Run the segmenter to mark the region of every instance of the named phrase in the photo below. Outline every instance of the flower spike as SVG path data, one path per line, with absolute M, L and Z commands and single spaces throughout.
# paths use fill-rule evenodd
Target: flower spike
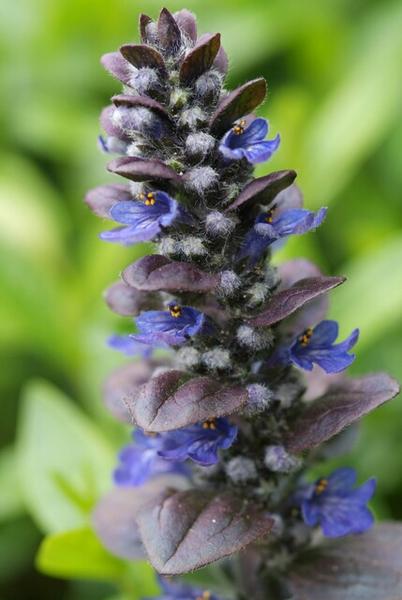
M 109 551 L 127 560 L 145 556 L 159 574 L 160 596 L 151 600 L 221 600 L 238 597 L 258 599 L 286 597 L 342 600 L 350 595 L 374 597 L 366 582 L 375 582 L 374 593 L 387 588 L 374 577 L 385 572 L 385 586 L 398 585 L 401 568 L 402 529 L 372 528 L 374 517 L 367 505 L 377 487 L 373 477 L 358 488 L 356 471 L 345 466 L 309 485 L 309 470 L 325 458 L 351 448 L 348 428 L 399 393 L 398 383 L 384 373 L 349 379 L 344 371 L 354 362 L 359 329 L 338 343 L 338 323 L 327 319 L 329 295 L 346 278 L 325 275 L 305 258 L 278 265 L 270 263 L 272 252 L 289 237 L 315 231 L 327 218 L 327 207 L 313 211 L 305 208 L 294 170 L 285 168 L 254 178 L 254 166 L 268 161 L 279 148 L 280 136 L 268 136 L 268 121 L 255 113 L 266 97 L 267 85 L 261 77 L 230 91 L 224 88 L 228 62 L 220 32 L 198 35 L 195 16 L 186 9 L 173 13 L 163 7 L 157 19 L 140 15 L 140 42 L 127 44 L 103 57 L 102 64 L 124 87 L 101 114 L 101 149 L 116 156 L 106 166 L 117 182 L 97 187 L 86 195 L 87 205 L 98 217 L 115 221 L 118 227 L 100 234 L 101 240 L 131 246 L 139 242 L 153 242 L 134 256 L 130 247 L 120 280 L 107 289 L 105 299 L 112 312 L 135 321 L 130 333 L 109 336 L 108 345 L 124 353 L 130 360 L 109 377 L 104 387 L 106 408 L 119 421 L 134 429 L 133 440 L 120 451 L 111 481 L 113 488 L 94 511 L 95 530 Z M 199 586 L 165 578 L 190 572 L 221 559 L 222 576 Z M 229 580 L 240 589 L 215 590 L 215 583 Z M 352 539 L 355 533 L 363 533 L 368 544 Z M 386 597 L 402 596 L 402 584 Z M 321 542 L 318 526 L 326 538 L 347 539 Z M 229 557 L 241 551 L 235 562 Z

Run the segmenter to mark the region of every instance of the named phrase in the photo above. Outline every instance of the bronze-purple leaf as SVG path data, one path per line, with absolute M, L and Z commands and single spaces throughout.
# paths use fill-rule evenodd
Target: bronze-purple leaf
M 348 379 L 335 383 L 329 387 L 325 395 L 308 404 L 304 410 L 291 425 L 285 439 L 288 450 L 293 453 L 298 453 L 315 447 L 326 441 L 382 404 L 396 396 L 399 392 L 399 385 L 397 381 L 385 373 L 378 373 L 365 376 L 360 378 Z
M 155 49 L 148 45 L 132 44 L 125 44 L 120 49 L 122 56 L 130 63 L 138 69 L 146 67 L 152 68 L 158 70 L 163 73 L 166 73 L 166 68 L 164 60 L 161 54 Z
M 119 52 L 112 52 L 104 54 L 101 58 L 101 63 L 104 68 L 111 74 L 116 78 L 123 83 L 127 85 L 130 83 L 130 68 L 127 62 Z
M 122 274 L 123 279 L 127 284 L 144 291 L 199 292 L 206 292 L 215 290 L 219 283 L 219 276 L 214 274 L 210 274 L 201 270 L 193 264 L 171 260 L 161 255 L 152 255 L 141 258 L 126 268 Z
M 170 116 L 164 107 L 157 101 L 145 96 L 140 96 L 124 94 L 120 94 L 112 97 L 112 101 L 115 106 L 121 106 L 134 107 L 138 106 L 147 108 L 153 111 L 165 119 L 170 120 Z
M 112 117 L 116 107 L 110 106 L 106 106 L 101 112 L 100 119 L 100 123 L 102 128 L 109 136 L 116 137 L 122 139 L 128 139 L 117 125 L 114 124 Z
M 293 600 L 401 600 L 402 593 L 402 525 L 395 523 L 383 523 L 363 535 L 351 536 L 329 542 L 302 554 L 292 566 L 286 578 Z
M 135 362 L 131 362 L 117 369 L 109 376 L 105 382 L 103 392 L 105 405 L 115 418 L 123 422 L 133 423 L 133 416 L 130 407 L 131 398 L 135 395 L 142 385 L 150 379 L 155 368 L 158 364 L 154 362 L 144 360 L 140 360 Z
M 166 8 L 163 8 L 160 13 L 157 25 L 158 35 L 159 42 L 168 53 L 174 53 L 179 47 L 181 43 L 181 34 L 180 29 L 173 16 Z
M 195 43 L 197 39 L 197 29 L 196 18 L 191 12 L 186 9 L 183 9 L 173 14 L 173 16 L 176 22 L 182 31 Z
M 163 181 L 172 183 L 176 185 L 181 185 L 181 177 L 170 167 L 161 161 L 150 159 L 149 160 L 132 157 L 121 157 L 110 162 L 106 167 L 110 172 L 115 173 L 133 181 Z
M 85 201 L 94 214 L 103 218 L 111 218 L 109 212 L 112 206 L 119 201 L 128 201 L 133 199 L 128 186 L 120 184 L 107 184 L 105 185 L 99 186 L 91 190 L 86 194 Z
M 220 47 L 220 34 L 218 33 L 213 35 L 209 34 L 201 44 L 197 44 L 185 57 L 180 69 L 180 81 L 184 83 L 188 83 L 199 77 L 201 75 L 211 67 L 216 57 Z
M 268 534 L 272 528 L 273 522 L 272 518 L 255 504 L 229 493 L 214 495 L 205 491 L 192 490 L 181 492 L 174 490 L 168 490 L 144 506 L 137 514 L 137 521 L 143 542 L 152 564 L 157 571 L 164 575 L 173 575 L 185 573 L 201 567 L 239 551 L 251 543 Z
M 327 277 L 321 276 L 303 279 L 299 281 L 289 288 L 280 291 L 274 294 L 264 310 L 256 316 L 248 320 L 248 323 L 253 326 L 270 326 L 288 317 L 307 303 L 343 283 L 346 279 L 342 277 Z
M 237 198 L 225 211 L 229 211 L 251 205 L 257 203 L 268 204 L 283 190 L 291 185 L 297 176 L 296 172 L 292 170 L 281 170 L 270 174 L 260 178 L 255 179 L 245 186 L 240 194 Z
M 154 21 L 148 15 L 144 14 L 140 14 L 139 19 L 139 29 L 141 41 L 145 44 L 149 41 L 147 27 Z
M 111 310 L 120 315 L 125 316 L 137 316 L 143 309 L 154 309 L 159 308 L 161 304 L 160 299 L 157 295 L 142 291 L 134 288 L 121 281 L 118 281 L 112 285 L 105 291 L 104 296 L 106 302 Z
M 228 71 L 229 63 L 227 54 L 223 47 L 221 46 L 219 50 L 213 65 L 221 74 L 226 75 L 227 71 Z
M 211 119 L 210 124 L 211 131 L 217 135 L 223 134 L 232 127 L 233 123 L 238 119 L 250 113 L 264 101 L 266 93 L 266 81 L 262 78 L 258 78 L 247 83 L 241 86 L 229 94 L 221 101 Z
M 133 415 L 136 423 L 146 431 L 155 432 L 169 431 L 207 420 L 211 418 L 229 415 L 239 411 L 246 403 L 248 399 L 248 394 L 246 389 L 240 386 L 226 386 L 220 381 L 204 376 L 191 378 L 186 372 L 171 369 L 152 378 L 140 388 L 136 394 L 129 399 L 129 408 Z
M 96 532 L 105 547 L 115 555 L 125 559 L 143 559 L 146 555 L 135 518 L 138 510 L 152 498 L 159 495 L 165 489 L 172 486 L 183 490 L 187 487 L 185 481 L 177 476 L 163 475 L 156 478 L 142 486 L 133 488 L 116 487 L 100 500 L 93 514 L 93 524 Z

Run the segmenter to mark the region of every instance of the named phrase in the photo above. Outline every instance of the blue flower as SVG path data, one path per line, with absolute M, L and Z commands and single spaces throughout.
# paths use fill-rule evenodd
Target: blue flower
M 183 465 L 165 460 L 159 456 L 159 451 L 161 444 L 161 435 L 146 435 L 140 430 L 136 430 L 133 435 L 134 443 L 127 446 L 120 452 L 119 457 L 120 465 L 114 470 L 114 480 L 117 485 L 122 486 L 137 486 L 141 485 L 154 476 L 159 474 L 168 473 L 186 473 Z
M 112 242 L 117 242 L 126 245 L 134 244 L 138 242 L 149 241 L 153 239 L 165 228 L 170 226 L 175 222 L 190 222 L 190 217 L 180 205 L 165 192 L 158 191 L 149 193 L 141 196 L 139 200 L 117 202 L 110 210 L 110 215 L 115 221 L 126 225 L 126 227 L 120 227 L 100 234 L 101 239 Z
M 238 260 L 248 257 L 250 264 L 254 265 L 266 249 L 272 244 L 278 240 L 296 234 L 300 235 L 317 228 L 323 221 L 327 212 L 327 208 L 322 208 L 316 212 L 301 208 L 294 208 L 288 209 L 284 206 L 274 206 L 271 210 L 262 214 L 257 218 L 253 227 L 245 237 L 242 246 L 238 255 Z
M 347 368 L 355 360 L 355 355 L 348 353 L 357 342 L 359 334 L 359 330 L 355 329 L 347 339 L 338 344 L 333 344 L 338 336 L 339 327 L 337 321 L 325 320 L 319 323 L 314 329 L 310 328 L 307 329 L 293 341 L 289 347 L 279 349 L 276 356 L 272 357 L 275 363 L 291 364 L 292 363 L 301 368 L 310 371 L 313 369 L 313 364 L 317 364 L 327 373 L 337 373 Z
M 159 583 L 162 589 L 163 595 L 156 597 L 142 599 L 145 600 L 219 600 L 218 596 L 215 595 L 208 591 L 193 587 L 187 584 L 179 582 L 173 582 L 161 577 L 158 577 Z
M 212 465 L 218 463 L 218 449 L 228 449 L 235 441 L 237 434 L 237 427 L 229 423 L 229 421 L 223 418 L 207 420 L 203 423 L 172 431 L 162 435 L 162 444 L 158 455 L 166 459 L 180 462 L 189 459 L 203 466 Z
M 139 356 L 148 357 L 152 352 L 152 347 L 144 343 L 135 340 L 129 335 L 118 335 L 116 334 L 109 337 L 107 343 L 109 347 L 121 352 L 127 356 Z
M 372 526 L 374 521 L 373 515 L 366 505 L 375 492 L 376 482 L 374 478 L 369 479 L 366 483 L 359 487 L 355 488 L 356 478 L 356 471 L 351 468 L 338 468 L 327 478 L 321 478 L 313 484 L 306 486 L 297 492 L 294 499 L 296 504 L 300 506 L 304 522 L 311 527 L 321 525 L 325 537 L 336 537 L 364 532 Z
M 279 146 L 280 140 L 279 134 L 272 140 L 264 140 L 268 132 L 268 122 L 262 118 L 255 118 L 250 125 L 246 126 L 246 121 L 242 120 L 226 133 L 222 139 L 219 148 L 222 155 L 226 158 L 232 160 L 239 160 L 245 158 L 249 163 L 254 164 L 264 162 L 269 159 Z
M 185 306 L 181 306 L 173 302 L 168 305 L 168 311 L 145 311 L 135 320 L 140 334 L 135 334 L 129 337 L 138 342 L 143 342 L 154 347 L 164 347 L 177 346 L 186 342 L 189 338 L 198 334 L 208 334 L 212 332 L 212 325 L 209 319 L 201 312 L 191 307 Z
M 188 470 L 182 463 L 189 459 L 203 466 L 208 466 L 218 463 L 218 449 L 227 449 L 232 445 L 237 435 L 237 427 L 230 424 L 224 417 L 205 421 L 204 423 L 160 434 L 146 435 L 142 430 L 138 429 L 133 433 L 134 442 L 123 449 L 119 455 L 120 464 L 114 472 L 114 480 L 117 485 L 126 486 L 137 486 L 141 485 L 154 476 L 163 473 L 174 473 L 187 474 Z

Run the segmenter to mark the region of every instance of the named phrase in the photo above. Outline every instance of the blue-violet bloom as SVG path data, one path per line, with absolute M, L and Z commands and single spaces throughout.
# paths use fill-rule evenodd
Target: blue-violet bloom
M 219 146 L 219 150 L 226 159 L 233 160 L 239 160 L 245 158 L 249 163 L 254 164 L 264 162 L 270 158 L 277 149 L 280 143 L 280 138 L 279 134 L 272 140 L 264 140 L 268 133 L 268 121 L 262 118 L 257 118 L 252 121 L 250 125 L 246 126 L 246 121 L 242 120 L 224 135 Z
M 180 462 L 189 459 L 203 466 L 215 465 L 218 461 L 218 453 L 219 449 L 227 449 L 232 445 L 237 436 L 237 427 L 224 418 L 217 418 L 206 421 L 203 423 L 172 431 L 162 435 L 163 441 L 158 455 L 166 459 Z
M 324 207 L 316 212 L 301 208 L 294 208 L 281 210 L 282 207 L 274 207 L 270 211 L 263 213 L 257 218 L 253 227 L 246 235 L 238 256 L 238 260 L 248 257 L 250 265 L 255 264 L 267 248 L 276 241 L 295 234 L 300 235 L 317 228 L 323 222 L 328 209 Z
M 113 205 L 110 211 L 110 215 L 112 219 L 127 226 L 107 231 L 100 234 L 101 239 L 111 242 L 116 242 L 125 245 L 129 245 L 154 239 L 163 229 L 170 226 L 175 222 L 181 222 L 190 223 L 191 219 L 187 212 L 179 205 L 177 201 L 164 192 L 158 191 L 142 195 L 138 200 L 128 201 L 120 201 Z
M 355 329 L 347 339 L 338 344 L 334 343 L 338 336 L 339 328 L 337 321 L 327 320 L 323 320 L 314 328 L 308 328 L 292 342 L 289 347 L 281 348 L 273 358 L 275 363 L 292 364 L 309 371 L 313 370 L 313 365 L 316 364 L 322 368 L 326 373 L 337 373 L 342 371 L 351 365 L 355 358 L 355 354 L 349 354 L 349 352 L 357 342 L 359 335 L 359 329 Z
M 212 323 L 205 314 L 189 306 L 181 306 L 173 302 L 169 303 L 167 311 L 159 311 L 155 310 L 142 312 L 135 322 L 140 333 L 130 336 L 133 340 L 147 344 L 156 347 L 163 347 L 178 346 L 186 342 L 189 338 L 198 334 L 203 334 L 207 335 L 212 332 L 213 328 Z
M 371 527 L 374 521 L 373 515 L 366 505 L 373 495 L 376 487 L 376 481 L 373 477 L 359 487 L 354 487 L 356 483 L 356 473 L 354 469 L 345 467 L 336 470 L 327 478 L 320 478 L 314 484 L 308 485 L 298 491 L 294 498 L 295 503 L 300 507 L 303 519 L 306 524 L 312 527 L 320 525 L 326 537 L 338 537 L 350 534 L 362 533 Z
M 187 584 L 180 582 L 173 582 L 163 577 L 159 577 L 158 580 L 162 590 L 162 595 L 157 597 L 150 598 L 146 598 L 143 600 L 219 600 L 218 596 L 215 595 L 208 591 L 193 587 Z
M 137 486 L 141 485 L 156 475 L 167 473 L 174 473 L 185 474 L 186 470 L 181 464 L 165 460 L 159 456 L 159 452 L 161 445 L 161 435 L 146 435 L 142 430 L 138 429 L 133 433 L 134 442 L 124 448 L 119 454 L 119 465 L 114 472 L 114 480 L 117 485 L 122 486 Z
M 109 347 L 120 352 L 121 352 L 127 356 L 139 356 L 148 357 L 151 355 L 153 348 L 145 343 L 139 342 L 133 339 L 131 335 L 122 335 L 114 334 L 108 338 L 107 343 Z

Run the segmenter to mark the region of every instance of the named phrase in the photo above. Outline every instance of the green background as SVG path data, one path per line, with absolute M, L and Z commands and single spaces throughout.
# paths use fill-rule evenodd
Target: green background
M 0 100 L 1 159 L 0 164 L 0 382 L 1 404 L 0 437 L 0 599 L 135 599 L 155 591 L 150 570 L 144 563 L 131 567 L 104 552 L 88 528 L 90 510 L 102 492 L 108 488 L 116 449 L 126 440 L 129 432 L 109 418 L 102 405 L 100 389 L 107 372 L 124 360 L 105 347 L 104 338 L 123 323 L 105 308 L 100 293 L 143 248 L 123 249 L 100 242 L 96 234 L 106 226 L 88 212 L 82 201 L 86 189 L 112 179 L 104 172 L 105 157 L 97 151 L 98 113 L 119 86 L 99 66 L 99 55 L 136 38 L 137 14 L 142 11 L 156 15 L 161 5 L 154 0 L 3 0 L 0 6 L 0 45 L 2 90 Z M 331 316 L 340 320 L 343 335 L 358 325 L 362 331 L 353 373 L 385 369 L 402 380 L 402 210 L 402 3 L 396 0 L 189 0 L 186 6 L 198 14 L 200 31 L 221 31 L 230 59 L 229 86 L 263 74 L 268 79 L 270 94 L 259 114 L 269 117 L 273 133 L 281 132 L 282 146 L 271 163 L 258 168 L 260 173 L 283 168 L 296 168 L 308 207 L 330 206 L 328 218 L 318 233 L 292 240 L 278 259 L 300 255 L 314 259 L 326 273 L 347 275 L 350 281 L 332 294 Z M 379 517 L 402 519 L 402 401 L 397 399 L 365 420 L 355 451 L 342 462 L 357 465 L 361 479 L 376 474 L 379 487 L 374 506 Z M 183 7 L 182 2 L 170 1 L 166 6 L 173 11 Z M 50 534 L 36 557 L 42 535 Z

